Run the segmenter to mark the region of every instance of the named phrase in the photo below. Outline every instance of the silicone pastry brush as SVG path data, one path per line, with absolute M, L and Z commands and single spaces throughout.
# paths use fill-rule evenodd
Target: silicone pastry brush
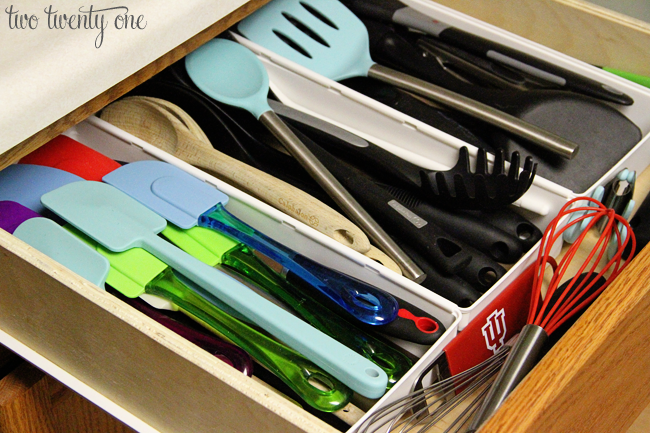
M 388 376 L 388 388 L 392 387 L 408 370 L 412 365 L 410 359 L 398 351 L 369 334 L 350 321 L 334 313 L 294 286 L 282 275 L 271 268 L 275 265 L 265 258 L 257 255 L 244 245 L 222 234 L 200 227 L 182 230 L 169 224 L 161 234 L 177 246 L 210 266 L 222 266 L 235 272 L 247 281 L 279 300 L 291 310 L 313 326 L 380 366 Z M 425 330 L 424 337 L 430 337 L 429 345 L 434 343 L 444 331 L 444 326 L 433 318 L 420 318 L 428 324 L 421 327 Z M 409 337 L 409 332 L 397 333 L 396 338 Z M 383 332 L 386 325 L 374 327 L 379 332 Z M 417 333 L 422 334 L 417 328 L 413 327 Z
M 141 248 L 134 248 L 118 253 L 108 250 L 75 230 L 76 235 L 80 237 L 110 262 L 109 284 L 129 298 L 141 297 L 150 304 L 159 308 L 166 308 L 180 311 L 214 332 L 228 339 L 251 355 L 261 364 L 278 376 L 310 405 L 323 411 L 332 412 L 340 409 L 347 405 L 352 394 L 349 388 L 332 376 L 295 351 L 255 330 L 241 321 L 224 312 L 181 282 L 167 265 Z M 310 383 L 310 379 L 331 385 L 332 389 L 325 391 L 315 387 Z
M 246 224 L 227 211 L 225 207 L 228 201 L 228 196 L 171 164 L 158 161 L 139 161 L 125 165 L 103 177 L 103 181 L 121 190 L 180 228 L 186 229 L 197 225 L 210 228 L 227 234 L 274 260 L 323 293 L 358 320 L 373 325 L 388 323 L 396 319 L 398 307 L 396 300 L 388 293 L 361 281 L 327 268 L 279 243 Z
M 224 273 L 203 263 L 157 236 L 168 225 L 166 220 L 129 196 L 107 184 L 90 181 L 82 181 L 68 184 L 42 196 L 42 203 L 70 224 L 111 251 L 120 252 L 136 247 L 143 248 L 164 262 L 215 298 L 226 304 L 318 365 L 357 392 L 370 398 L 381 396 L 386 391 L 387 375 L 374 364 L 255 293 L 239 281 Z
M 105 259 L 82 243 L 68 231 L 52 221 L 42 217 L 37 213 L 15 202 L 0 201 L 0 227 L 24 241 L 86 279 L 103 289 L 105 281 L 115 282 L 114 276 L 107 268 Z M 252 362 L 249 356 L 242 350 L 228 343 L 221 342 L 216 337 L 206 337 L 183 324 L 158 316 L 152 318 L 247 375 L 252 375 Z M 36 220 L 28 222 L 31 218 Z
M 128 193 L 142 201 L 179 227 L 188 228 L 201 222 L 196 211 L 202 206 L 211 213 L 212 219 L 205 217 L 204 224 L 212 224 L 218 230 L 229 230 L 229 234 L 250 246 L 255 242 L 267 251 L 260 251 L 270 257 L 269 251 L 282 258 L 279 262 L 320 290 L 329 291 L 329 296 L 339 300 L 346 310 L 358 319 L 374 325 L 394 321 L 397 316 L 397 302 L 388 294 L 367 284 L 333 271 L 291 251 L 242 222 L 228 212 L 224 207 L 228 200 L 227 196 L 170 164 L 154 161 L 142 161 L 128 164 L 115 170 L 115 161 L 79 143 L 75 145 L 69 139 L 49 144 L 45 154 L 32 158 L 42 164 L 57 164 L 61 160 L 66 161 L 66 169 L 90 179 L 104 178 L 107 183 L 118 185 Z M 96 164 L 90 166 L 75 157 L 76 153 L 87 154 Z M 193 194 L 184 194 L 183 188 L 187 188 Z M 43 166 L 43 170 L 53 170 Z M 213 218 L 224 219 L 219 222 Z

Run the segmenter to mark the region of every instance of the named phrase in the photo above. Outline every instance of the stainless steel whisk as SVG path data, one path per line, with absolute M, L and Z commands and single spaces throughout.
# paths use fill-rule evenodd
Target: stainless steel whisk
M 503 346 L 491 357 L 479 364 L 463 372 L 413 392 L 379 409 L 360 426 L 357 433 L 390 432 L 424 432 L 450 414 L 456 409 L 464 407 L 461 413 L 454 418 L 450 425 L 446 428 L 445 433 L 454 433 L 462 431 L 474 415 L 488 391 L 490 385 L 504 363 L 514 341 L 510 341 Z

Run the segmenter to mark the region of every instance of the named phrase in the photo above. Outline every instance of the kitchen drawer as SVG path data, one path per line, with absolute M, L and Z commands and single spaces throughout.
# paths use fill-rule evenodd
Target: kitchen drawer
M 252 380 L 242 380 L 241 375 L 222 365 L 183 339 L 161 329 L 153 323 L 9 235 L 0 231 L 0 342 L 28 359 L 139 431 L 333 432 L 334 430 Z M 644 315 L 650 306 L 649 253 L 646 249 L 587 312 L 528 377 L 481 432 L 606 432 L 623 431 L 650 400 L 647 384 L 650 377 L 650 357 L 645 356 L 650 344 L 650 334 L 644 326 Z M 0 166 L 6 166 L 86 117 L 221 31 L 262 3 L 253 1 L 211 26 L 178 47 L 146 66 L 134 64 L 132 74 L 111 87 L 104 86 L 79 108 L 69 107 L 41 128 L 21 131 L 26 136 L 1 149 Z

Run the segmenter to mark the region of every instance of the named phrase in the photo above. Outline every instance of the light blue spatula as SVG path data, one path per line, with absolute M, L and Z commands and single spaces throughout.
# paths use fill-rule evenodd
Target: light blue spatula
M 289 313 L 256 294 L 237 280 L 195 259 L 157 236 L 166 226 L 165 220 L 116 188 L 100 182 L 85 181 L 68 184 L 44 195 L 41 200 L 44 206 L 111 251 L 120 252 L 135 247 L 143 248 L 225 303 L 232 307 L 336 377 L 355 391 L 370 398 L 377 398 L 385 392 L 387 377 L 384 371 L 371 362 L 313 328 Z
M 301 255 L 252 228 L 228 212 L 224 207 L 228 201 L 228 196 L 171 164 L 158 161 L 138 161 L 123 166 L 104 176 L 103 181 L 121 190 L 180 228 L 187 229 L 198 225 L 226 233 L 236 239 L 276 261 L 330 298 L 359 321 L 372 325 L 379 325 L 389 323 L 396 319 L 398 308 L 397 302 L 391 295 L 368 284 L 343 274 L 331 270 Z
M 377 245 L 398 264 L 405 276 L 417 282 L 423 281 L 426 277 L 423 272 L 343 186 L 338 181 L 270 107 L 267 101 L 267 96 L 269 89 L 269 78 L 261 61 L 248 49 L 234 42 L 223 39 L 213 39 L 188 55 L 185 63 L 188 74 L 196 86 L 210 97 L 218 101 L 247 110 L 257 118 L 283 145 L 311 176 L 341 208 L 351 220 L 357 224 L 370 238 Z

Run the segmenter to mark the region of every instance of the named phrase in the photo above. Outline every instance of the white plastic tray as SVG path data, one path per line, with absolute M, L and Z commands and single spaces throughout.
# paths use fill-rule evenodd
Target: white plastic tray
M 403 379 L 382 398 L 381 403 L 396 399 L 411 391 L 415 381 L 421 372 L 442 353 L 445 346 L 457 335 L 461 314 L 455 305 L 347 247 L 336 242 L 306 225 L 250 196 L 96 117 L 92 116 L 85 121 L 66 131 L 66 135 L 118 161 L 129 162 L 146 159 L 158 159 L 168 162 L 209 183 L 228 195 L 230 199 L 226 206 L 228 210 L 257 229 L 301 253 L 332 267 L 375 285 L 404 299 L 440 319 L 447 329 L 444 335 L 431 347 L 401 342 L 397 343 L 421 358 Z M 100 398 L 95 403 L 112 413 L 111 408 L 103 404 Z M 119 413 L 113 413 L 116 417 L 121 418 Z
M 426 168 L 446 171 L 456 163 L 459 147 L 468 146 L 473 157 L 477 154 L 475 147 L 327 78 L 315 73 L 236 34 L 230 33 L 241 43 L 258 55 L 269 74 L 271 89 L 283 103 L 350 131 L 409 161 Z M 597 186 L 605 184 L 624 168 L 640 172 L 650 164 L 650 90 L 592 66 L 433 2 L 421 0 L 406 0 L 407 4 L 425 14 L 458 28 L 472 32 L 555 63 L 563 67 L 580 73 L 626 92 L 636 101 L 632 106 L 618 108 L 642 130 L 643 138 L 630 152 L 586 191 L 575 192 L 537 175 L 528 192 L 513 207 L 543 230 L 567 201 L 578 196 L 590 195 Z M 533 248 L 496 284 L 469 308 L 460 308 L 463 317 L 458 330 L 461 330 L 534 260 L 538 248 Z

